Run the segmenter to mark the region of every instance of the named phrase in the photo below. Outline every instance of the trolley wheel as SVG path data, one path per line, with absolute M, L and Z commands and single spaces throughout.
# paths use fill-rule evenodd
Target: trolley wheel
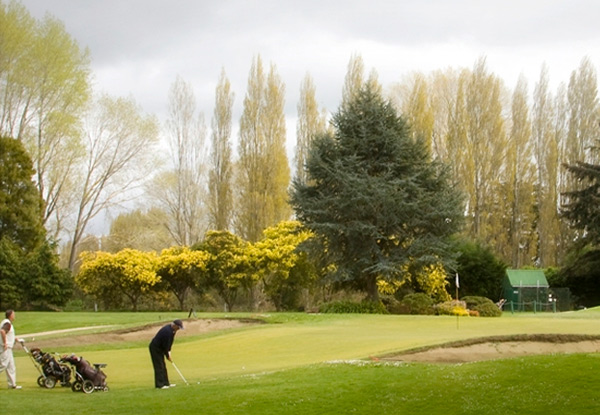
M 45 378 L 44 385 L 47 389 L 53 389 L 56 384 L 56 379 L 50 376 Z
M 45 380 L 46 378 L 44 376 L 40 375 L 37 379 L 37 384 L 41 387 L 45 387 Z
M 83 392 L 87 394 L 91 393 L 94 391 L 95 387 L 91 380 L 86 380 L 83 382 L 82 389 L 83 387 Z
M 109 392 L 109 387 L 108 386 L 104 386 L 103 389 L 103 391 L 107 392 L 108 390 Z
M 82 391 L 83 386 L 82 382 L 78 381 L 73 382 L 73 383 L 71 386 L 71 388 L 73 392 L 77 392 Z

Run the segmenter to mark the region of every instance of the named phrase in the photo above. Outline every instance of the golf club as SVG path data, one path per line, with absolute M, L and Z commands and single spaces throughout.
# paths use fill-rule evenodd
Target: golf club
M 178 373 L 181 378 L 185 383 L 185 384 L 189 386 L 189 384 L 187 380 L 185 378 L 181 372 L 178 368 L 176 364 L 171 360 L 171 362 L 173 366 Z

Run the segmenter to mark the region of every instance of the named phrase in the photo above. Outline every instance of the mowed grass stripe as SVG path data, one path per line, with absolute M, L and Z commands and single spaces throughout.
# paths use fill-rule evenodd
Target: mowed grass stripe
M 597 414 L 600 410 L 599 390 L 600 382 L 596 374 L 600 368 L 600 358 L 596 355 L 564 355 L 560 356 L 542 356 L 458 365 L 405 364 L 393 365 L 369 362 L 364 364 L 320 364 L 250 376 L 236 376 L 206 380 L 200 384 L 181 386 L 164 391 L 147 388 L 126 388 L 88 395 L 62 390 L 25 389 L 21 391 L 0 391 L 3 407 L 9 413 L 42 412 L 46 415 L 70 413 L 120 414 L 262 414 L 409 414 L 413 415 L 450 414 L 568 414 L 578 415 Z
M 213 378 L 275 371 L 335 360 L 359 359 L 388 353 L 464 339 L 497 335 L 549 333 L 566 334 L 600 334 L 597 318 L 585 319 L 552 318 L 546 315 L 514 318 L 461 318 L 458 322 L 452 317 L 418 316 L 393 316 L 351 315 L 330 317 L 306 316 L 299 322 L 293 320 L 288 323 L 259 325 L 239 330 L 199 336 L 191 339 L 176 341 L 173 350 L 173 357 L 186 378 L 195 382 Z M 143 345 L 133 348 L 87 351 L 82 355 L 91 362 L 108 363 L 106 370 L 110 386 L 114 388 L 143 387 L 151 384 L 152 372 L 147 347 L 148 340 Z M 35 381 L 36 376 L 35 367 L 21 353 L 17 360 L 20 378 Z M 170 367 L 171 381 L 180 381 L 176 372 Z M 70 353 L 81 354 L 77 350 L 56 350 L 60 353 Z

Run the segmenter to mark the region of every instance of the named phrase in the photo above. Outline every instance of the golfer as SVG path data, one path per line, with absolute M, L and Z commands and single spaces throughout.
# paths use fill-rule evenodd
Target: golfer
M 15 312 L 10 309 L 5 312 L 5 319 L 0 322 L 0 333 L 2 342 L 2 346 L 0 349 L 0 372 L 6 370 L 6 373 L 9 389 L 21 389 L 21 386 L 17 385 L 16 380 L 16 368 L 12 350 L 16 341 L 14 340 L 21 341 L 16 338 L 13 322 L 15 318 Z
M 184 328 L 181 320 L 177 319 L 161 328 L 156 334 L 150 343 L 149 348 L 154 370 L 155 387 L 161 389 L 168 389 L 171 385 L 168 379 L 168 375 L 164 358 L 166 357 L 171 362 L 171 348 L 177 331 Z

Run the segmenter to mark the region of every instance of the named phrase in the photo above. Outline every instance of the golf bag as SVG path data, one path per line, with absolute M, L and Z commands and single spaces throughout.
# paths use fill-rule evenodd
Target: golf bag
M 82 391 L 86 393 L 90 393 L 96 390 L 108 391 L 108 387 L 106 381 L 106 374 L 100 369 L 106 366 L 106 364 L 94 364 L 93 366 L 86 360 L 73 354 L 61 357 L 61 361 L 71 364 L 75 369 L 75 380 L 72 385 L 73 392 Z
M 71 386 L 70 380 L 71 378 L 71 370 L 67 365 L 61 364 L 49 353 L 44 352 L 38 348 L 31 348 L 31 355 L 33 359 L 40 367 L 41 375 L 37 381 L 39 386 L 49 388 L 53 388 L 57 382 L 60 382 L 61 386 Z

